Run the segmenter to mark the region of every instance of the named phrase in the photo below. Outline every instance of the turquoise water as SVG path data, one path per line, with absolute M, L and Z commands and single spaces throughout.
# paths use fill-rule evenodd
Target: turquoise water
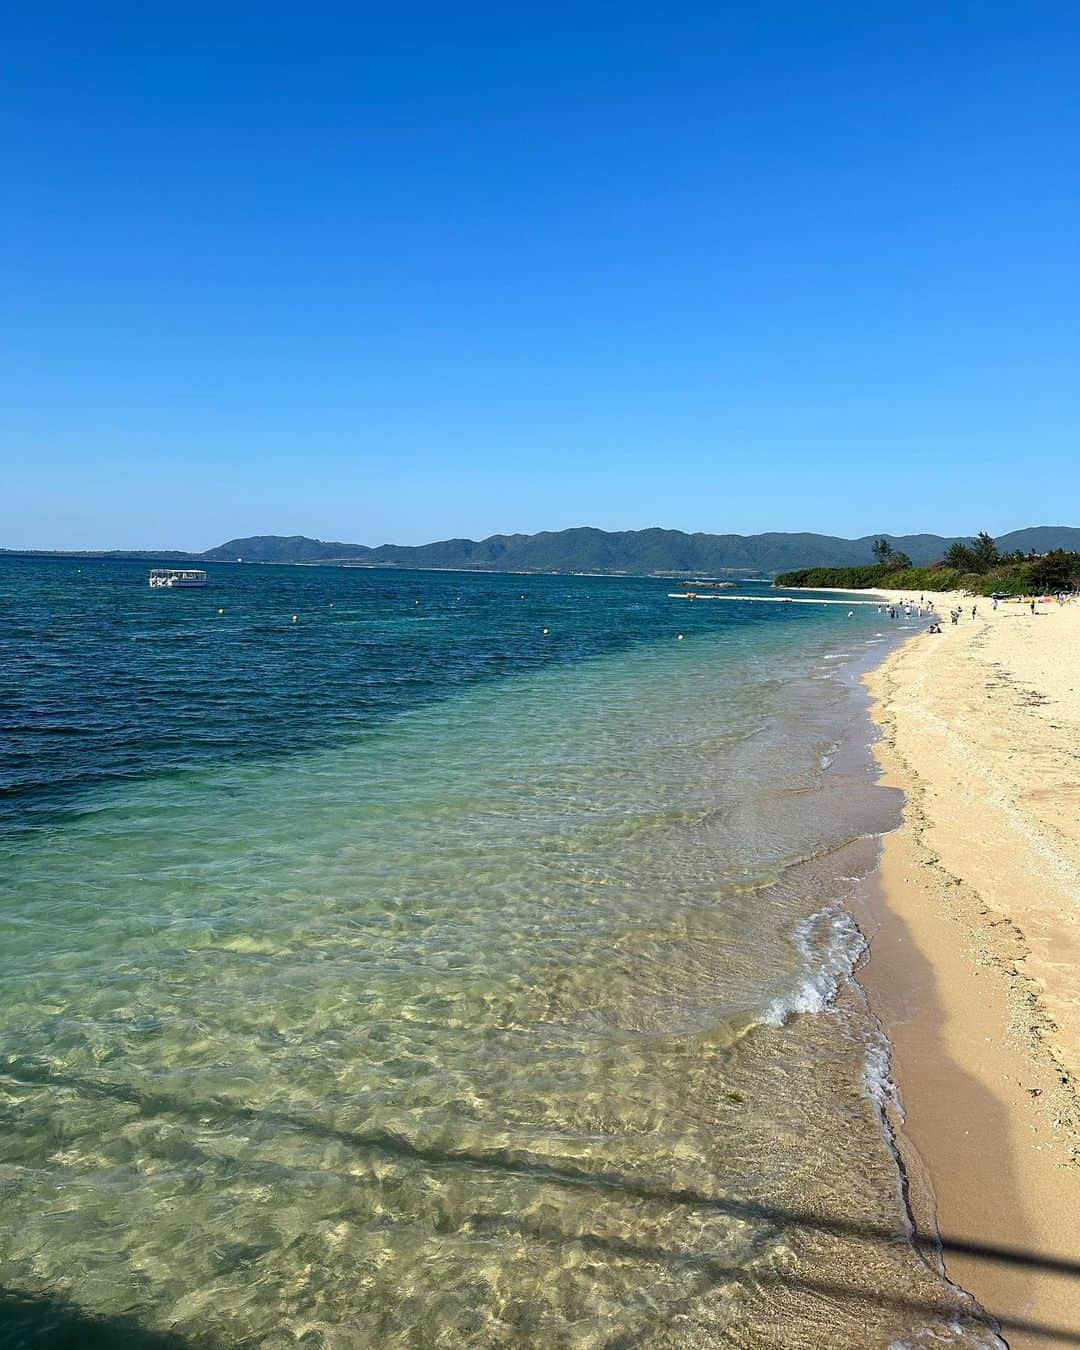
M 4 671 L 0 945 L 0 1252 L 6 1272 L 0 1343 L 45 1345 L 62 1328 L 106 1343 L 226 1346 L 846 1346 L 980 1343 L 966 1302 L 908 1244 L 901 1178 L 882 1118 L 888 1052 L 851 972 L 864 944 L 844 905 L 875 864 L 878 832 L 896 823 L 896 796 L 875 785 L 856 664 L 893 639 L 894 626 L 872 609 L 672 602 L 666 582 L 218 566 L 206 592 L 151 592 L 141 564 L 0 561 Z

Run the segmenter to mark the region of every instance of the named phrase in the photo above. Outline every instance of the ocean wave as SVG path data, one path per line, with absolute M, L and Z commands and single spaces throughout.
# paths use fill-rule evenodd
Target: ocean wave
M 864 1063 L 862 1084 L 865 1092 L 882 1113 L 889 1112 L 902 1124 L 906 1119 L 900 1095 L 891 1074 L 892 1062 L 891 1044 L 881 1031 L 876 1040 L 867 1045 Z
M 793 989 L 772 999 L 762 1014 L 762 1023 L 779 1027 L 795 1014 L 823 1012 L 835 998 L 842 980 L 851 974 L 857 961 L 866 948 L 866 941 L 851 915 L 839 906 L 831 906 L 798 921 L 791 936 L 805 959 L 805 973 Z

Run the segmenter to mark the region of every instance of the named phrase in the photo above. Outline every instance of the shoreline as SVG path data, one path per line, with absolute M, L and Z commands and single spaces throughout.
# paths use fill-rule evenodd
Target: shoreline
M 879 737 L 873 748 L 885 784 L 905 792 L 904 824 L 884 839 L 879 869 L 857 909 L 870 952 L 857 974 L 892 1046 L 892 1072 L 904 1113 L 891 1121 L 910 1189 L 913 1218 L 924 1240 L 941 1232 L 946 1275 L 1001 1321 L 1010 1348 L 1080 1344 L 1080 1112 L 1077 1093 L 1080 1058 L 1080 844 L 1076 766 L 1080 753 L 1080 605 L 1040 606 L 1037 616 L 1006 602 L 995 613 L 987 600 L 967 598 L 965 616 L 938 635 L 914 634 L 863 677 Z M 942 615 L 962 598 L 940 592 L 931 597 Z M 1033 1260 L 1042 1254 L 1074 1267 L 1051 1270 Z M 871 592 L 895 603 L 900 592 Z

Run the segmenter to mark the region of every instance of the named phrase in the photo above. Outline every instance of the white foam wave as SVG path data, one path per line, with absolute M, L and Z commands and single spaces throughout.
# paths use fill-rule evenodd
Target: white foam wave
M 883 1113 L 887 1110 L 901 1123 L 906 1119 L 898 1090 L 891 1076 L 891 1047 L 883 1032 L 877 1041 L 867 1047 L 863 1070 L 863 1088 L 867 1095 Z
M 888 1350 L 927 1350 L 933 1346 L 982 1347 L 986 1350 L 1007 1350 L 1007 1344 L 988 1327 L 965 1326 L 956 1318 L 935 1326 L 927 1326 L 907 1337 L 895 1339 L 889 1343 Z
M 762 1022 L 781 1027 L 791 1015 L 821 1012 L 834 1000 L 842 980 L 850 974 L 866 946 L 865 940 L 850 914 L 844 909 L 833 906 L 820 911 L 798 922 L 793 930 L 793 940 L 805 958 L 804 974 L 794 989 L 773 999 L 764 1010 Z

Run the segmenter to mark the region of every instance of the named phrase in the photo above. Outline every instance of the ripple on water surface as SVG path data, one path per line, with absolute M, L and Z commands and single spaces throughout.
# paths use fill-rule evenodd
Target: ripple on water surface
M 849 973 L 862 942 L 843 906 L 896 807 L 857 748 L 862 705 L 841 679 L 811 679 L 836 641 L 836 619 L 788 605 L 768 619 L 679 618 L 693 640 L 676 647 L 655 637 L 666 610 L 649 583 L 615 582 L 604 609 L 587 609 L 582 583 L 411 577 L 394 585 L 329 575 L 338 628 L 297 652 L 274 647 L 285 689 L 263 689 L 274 671 L 245 620 L 197 678 L 214 705 L 165 714 L 156 741 L 146 724 L 184 684 L 173 665 L 162 693 L 119 657 L 98 684 L 134 700 L 114 714 L 53 704 L 71 672 L 31 655 L 22 708 L 40 697 L 40 736 L 82 789 L 58 795 L 50 772 L 31 812 L 33 829 L 9 832 L 0 966 L 5 1127 L 0 1148 L 2 1253 L 28 1327 L 52 1298 L 124 1326 L 174 1332 L 196 1344 L 794 1346 L 980 1343 L 963 1302 L 909 1247 L 897 1170 L 880 1121 L 885 1052 Z M 391 662 L 386 633 L 439 633 L 459 623 L 465 654 L 441 636 Z M 532 633 L 554 611 L 572 628 L 572 645 L 555 658 Z M 380 607 L 418 599 L 433 612 L 405 620 Z M 59 738 L 110 742 L 99 754 L 57 750 Z M 306 730 L 274 724 L 302 714 L 305 669 L 313 712 Z M 380 694 L 370 652 L 395 672 Z M 524 584 L 529 598 L 515 620 L 505 612 Z M 190 754 L 175 749 L 189 725 L 199 738 Z

